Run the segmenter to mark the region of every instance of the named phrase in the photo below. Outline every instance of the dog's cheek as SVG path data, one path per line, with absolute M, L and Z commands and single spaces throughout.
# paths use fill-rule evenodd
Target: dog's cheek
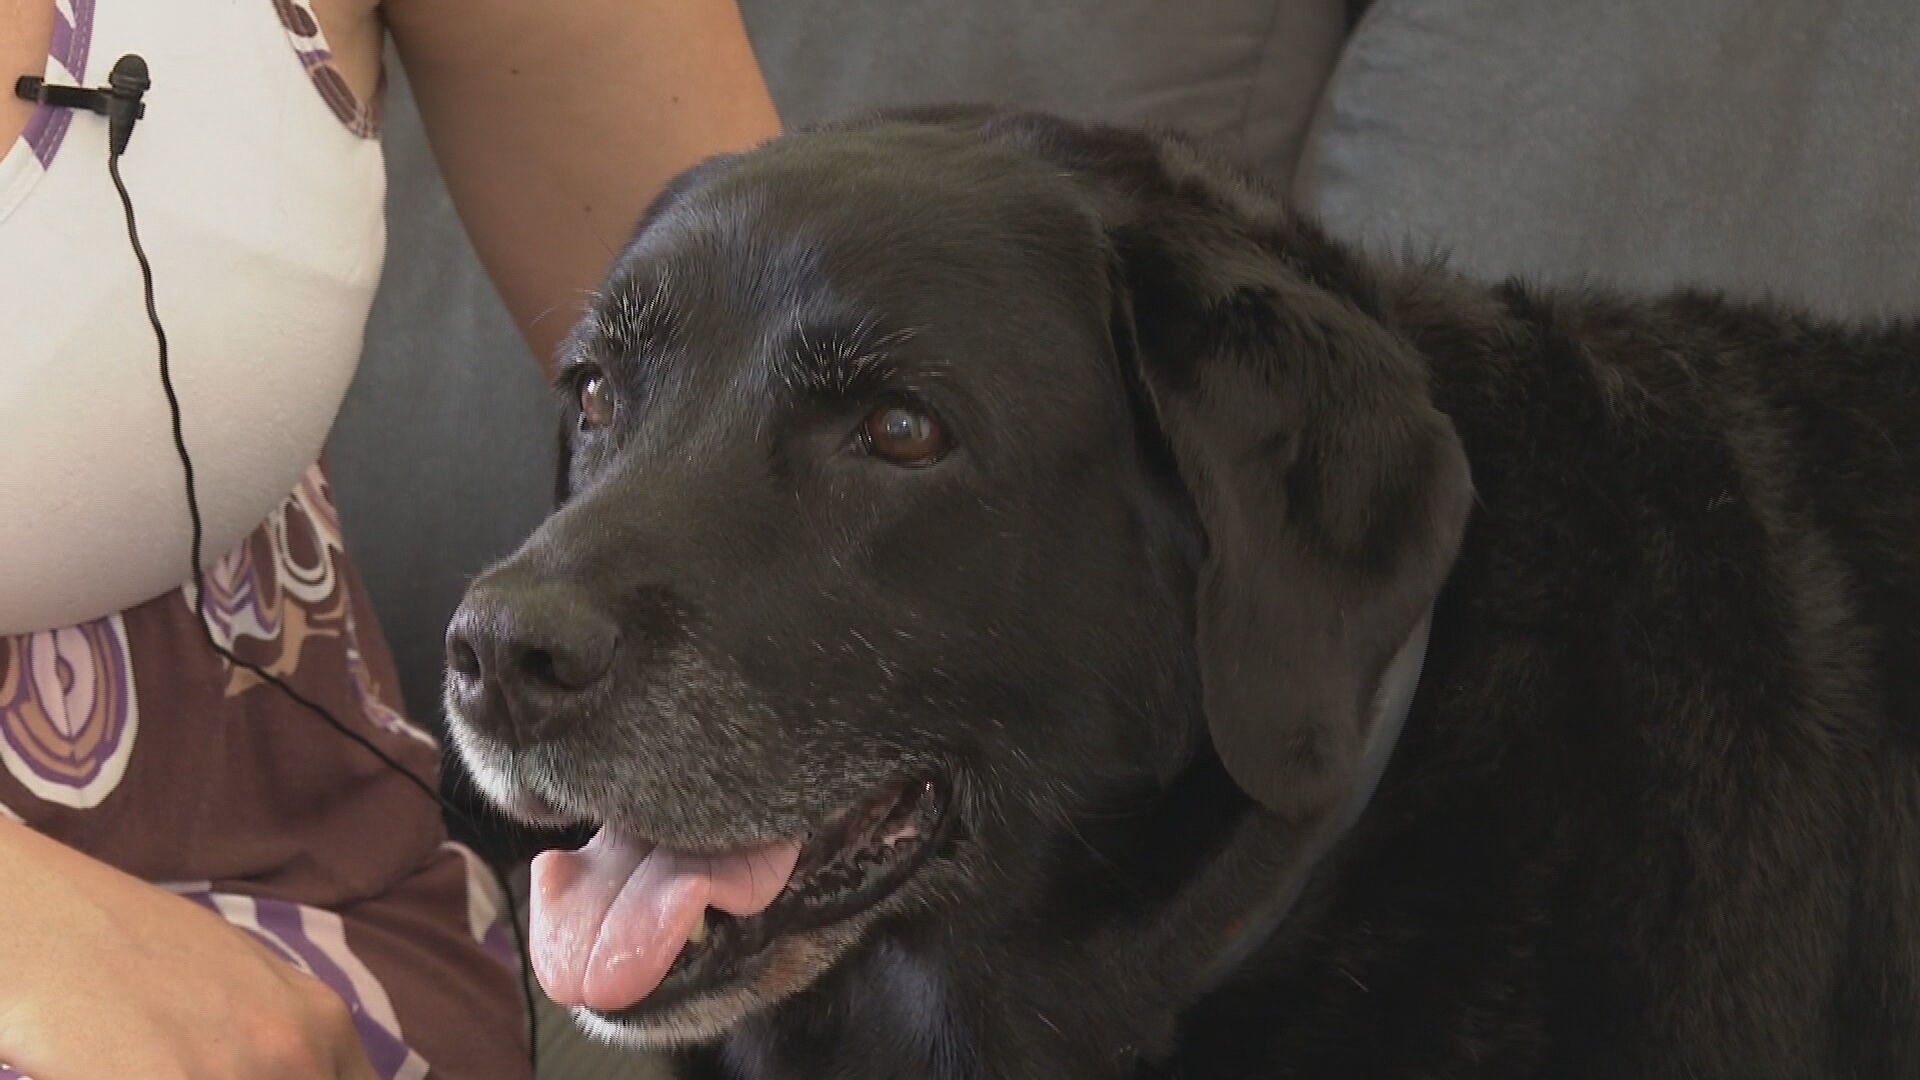
M 925 505 L 873 530 L 864 546 L 864 576 L 871 591 L 868 618 L 905 622 L 952 633 L 976 632 L 1002 615 L 1030 561 L 1026 540 L 1034 523 L 1021 514 L 972 499 L 965 506 Z

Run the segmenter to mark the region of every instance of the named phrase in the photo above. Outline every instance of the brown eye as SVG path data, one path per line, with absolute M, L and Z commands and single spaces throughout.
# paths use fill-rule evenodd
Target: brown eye
M 891 464 L 905 466 L 931 465 L 945 455 L 950 448 L 949 440 L 938 422 L 923 412 L 902 405 L 893 405 L 880 408 L 868 416 L 862 425 L 861 437 L 867 451 Z
M 597 373 L 586 378 L 580 383 L 579 402 L 581 413 L 580 424 L 583 430 L 600 429 L 610 425 L 615 415 L 616 401 L 604 375 Z

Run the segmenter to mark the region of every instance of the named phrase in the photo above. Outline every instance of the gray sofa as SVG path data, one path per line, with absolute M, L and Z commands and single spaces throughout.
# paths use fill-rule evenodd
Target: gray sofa
M 1008 0 L 745 0 L 742 8 L 777 102 L 789 126 L 883 104 L 983 98 L 1043 107 L 1083 117 L 1181 126 L 1272 177 L 1340 232 L 1385 255 L 1447 252 L 1455 266 L 1479 274 L 1653 288 L 1683 282 L 1798 299 L 1833 313 L 1920 311 L 1920 4 L 1912 0 L 1608 0 L 1385 0 L 1353 6 L 1331 0 L 1060 0 L 1042 5 Z M 390 117 L 390 263 L 369 330 L 365 362 L 329 446 L 335 484 L 349 534 L 402 670 L 403 692 L 416 715 L 436 720 L 441 631 L 467 578 L 530 531 L 547 509 L 553 472 L 553 411 L 531 364 L 461 235 L 400 82 Z M 578 1059 L 546 1075 L 600 1075 Z

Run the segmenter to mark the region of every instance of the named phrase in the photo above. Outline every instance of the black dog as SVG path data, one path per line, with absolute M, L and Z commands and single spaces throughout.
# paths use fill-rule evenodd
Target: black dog
M 891 114 L 795 136 L 691 170 L 658 199 L 569 349 L 573 495 L 518 554 L 477 581 L 450 632 L 449 704 L 459 749 L 494 798 L 531 822 L 601 827 L 585 852 L 548 854 L 536 868 L 535 954 L 545 985 L 595 1030 L 636 1043 L 725 1042 L 705 1068 L 740 1078 L 1887 1078 L 1920 1076 L 1920 323 L 1849 326 L 1696 293 L 1649 299 L 1472 284 L 1437 267 L 1369 263 L 1183 140 L 980 109 Z

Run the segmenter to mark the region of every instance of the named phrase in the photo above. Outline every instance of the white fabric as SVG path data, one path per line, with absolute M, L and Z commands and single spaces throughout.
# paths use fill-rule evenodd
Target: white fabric
M 268 0 L 97 0 L 85 72 L 48 71 L 49 77 L 100 86 L 121 54 L 137 51 L 148 60 L 153 85 L 122 165 L 153 271 L 207 522 L 206 561 L 218 559 L 264 519 L 317 457 L 355 368 L 385 246 L 385 178 L 380 145 L 347 131 L 317 92 Z M 106 119 L 79 111 L 45 171 L 23 140 L 0 161 L 0 635 L 68 625 L 111 614 L 166 592 L 186 579 L 189 532 L 181 479 L 156 366 L 156 351 L 118 198 L 106 173 Z

